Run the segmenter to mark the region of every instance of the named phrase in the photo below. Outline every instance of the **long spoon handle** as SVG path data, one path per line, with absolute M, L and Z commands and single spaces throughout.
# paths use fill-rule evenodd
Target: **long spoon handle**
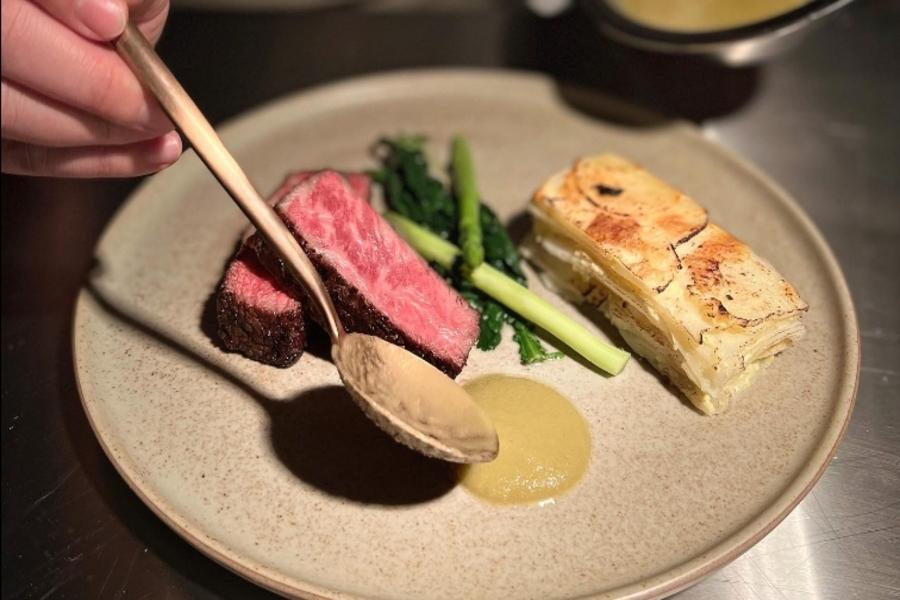
M 142 82 L 156 97 L 165 111 L 190 142 L 199 156 L 270 245 L 285 261 L 291 272 L 307 291 L 313 301 L 317 304 L 333 342 L 343 336 L 344 330 L 336 311 L 319 275 L 295 239 L 273 209 L 264 201 L 202 113 L 136 26 L 129 22 L 115 44 L 117 50 Z

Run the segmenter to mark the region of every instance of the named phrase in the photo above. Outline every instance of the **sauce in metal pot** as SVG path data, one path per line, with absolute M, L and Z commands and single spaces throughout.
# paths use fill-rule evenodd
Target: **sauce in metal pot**
M 747 25 L 779 15 L 805 4 L 808 0 L 607 0 L 612 7 L 625 17 L 642 25 L 653 28 L 684 33 L 705 32 L 727 29 Z

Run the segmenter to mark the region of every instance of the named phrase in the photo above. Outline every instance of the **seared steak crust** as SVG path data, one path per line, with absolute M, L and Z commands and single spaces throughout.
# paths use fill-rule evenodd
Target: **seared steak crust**
M 288 367 L 295 363 L 302 354 L 306 344 L 306 335 L 302 310 L 299 309 L 279 314 L 262 311 L 256 307 L 242 303 L 236 295 L 223 289 L 217 296 L 218 333 L 221 341 L 226 348 L 239 353 L 251 359 L 278 367 Z
M 295 363 L 302 354 L 306 344 L 306 336 L 304 312 L 299 301 L 286 298 L 282 289 L 272 292 L 270 296 L 279 295 L 281 302 L 261 302 L 258 297 L 244 292 L 243 282 L 253 277 L 254 283 L 264 278 L 277 287 L 277 283 L 262 268 L 252 251 L 244 246 L 233 260 L 217 292 L 216 307 L 219 339 L 226 349 L 239 353 L 249 358 L 278 367 L 286 367 Z

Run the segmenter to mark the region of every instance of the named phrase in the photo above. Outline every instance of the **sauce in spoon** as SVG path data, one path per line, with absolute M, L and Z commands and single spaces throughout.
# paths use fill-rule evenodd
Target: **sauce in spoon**
M 429 363 L 397 346 L 373 336 L 349 333 L 342 336 L 332 347 L 332 357 L 346 386 L 359 405 L 378 426 L 390 433 L 399 441 L 423 453 L 454 462 L 480 462 L 494 460 L 498 451 L 498 435 L 487 415 L 459 385 Z

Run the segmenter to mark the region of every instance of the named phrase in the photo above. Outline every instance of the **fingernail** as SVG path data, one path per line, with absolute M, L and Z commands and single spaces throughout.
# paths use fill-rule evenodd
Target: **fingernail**
M 179 135 L 176 131 L 172 131 L 156 139 L 151 151 L 152 155 L 151 159 L 154 163 L 162 166 L 170 164 L 177 160 L 180 156 L 182 152 L 182 143 Z
M 101 40 L 111 40 L 120 35 L 124 29 L 127 19 L 127 15 L 122 3 L 115 0 L 76 0 L 76 13 L 83 24 Z

